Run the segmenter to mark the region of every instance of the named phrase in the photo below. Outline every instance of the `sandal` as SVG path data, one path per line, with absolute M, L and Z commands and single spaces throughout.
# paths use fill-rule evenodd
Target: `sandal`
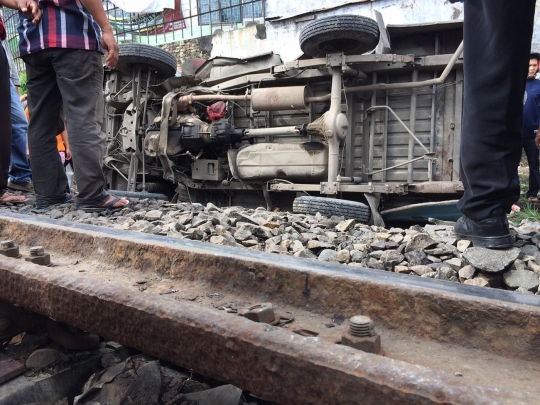
M 104 200 L 101 204 L 92 206 L 84 207 L 77 207 L 80 209 L 88 213 L 93 212 L 99 212 L 107 210 L 114 211 L 120 210 L 125 207 L 129 204 L 128 200 L 122 197 L 118 197 L 107 194 Z
M 74 203 L 77 195 L 76 193 L 65 193 L 64 197 L 63 197 L 62 201 L 53 202 L 53 203 L 49 202 L 45 202 L 37 203 L 37 201 L 35 205 L 37 211 L 38 210 L 41 212 L 45 211 L 51 207 L 56 206 L 61 204 Z
M 66 193 L 66 197 L 64 203 L 74 203 L 76 199 L 77 195 L 77 193 Z
M 533 196 L 527 198 L 528 202 L 536 203 L 538 202 L 538 198 L 536 197 L 531 197 Z
M 0 197 L 0 204 L 13 203 L 13 204 L 22 203 L 26 202 L 26 198 L 27 197 L 23 196 L 16 195 L 8 191 L 5 191 Z

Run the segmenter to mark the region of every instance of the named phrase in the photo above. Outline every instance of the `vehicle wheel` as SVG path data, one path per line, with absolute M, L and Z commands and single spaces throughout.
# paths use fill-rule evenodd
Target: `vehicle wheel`
M 363 223 L 367 223 L 369 220 L 371 215 L 370 208 L 366 205 L 362 203 L 353 201 L 319 197 L 302 196 L 295 199 L 293 203 L 293 212 L 298 213 L 314 215 L 317 213 L 328 216 L 336 215 L 339 216 L 343 216 L 347 219 L 355 219 Z
M 376 47 L 379 41 L 379 30 L 377 22 L 371 18 L 355 15 L 340 15 L 327 17 L 315 20 L 303 27 L 300 33 L 300 46 L 303 52 L 313 57 L 322 57 L 329 53 L 361 54 L 370 51 Z
M 177 67 L 177 62 L 175 57 L 168 52 L 160 48 L 150 45 L 133 43 L 129 44 L 123 44 L 119 46 L 119 59 L 116 68 L 121 72 L 127 74 L 133 74 L 134 66 L 138 64 L 153 68 L 160 79 L 166 79 L 175 75 Z

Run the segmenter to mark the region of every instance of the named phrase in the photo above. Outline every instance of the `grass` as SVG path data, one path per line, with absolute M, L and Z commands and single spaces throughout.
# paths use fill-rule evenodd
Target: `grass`
M 538 208 L 527 202 L 521 206 L 521 210 L 519 212 L 515 212 L 509 217 L 509 221 L 513 223 L 517 224 L 521 223 L 521 221 L 526 219 L 535 222 L 540 222 L 540 214 Z
M 539 213 L 540 206 L 532 204 L 527 201 L 526 193 L 528 189 L 529 174 L 528 169 L 527 162 L 522 160 L 518 171 L 520 179 L 520 194 L 519 205 L 522 209 L 518 212 L 513 212 L 508 220 L 515 224 L 519 224 L 521 221 L 526 219 L 535 222 L 540 222 L 540 211 Z

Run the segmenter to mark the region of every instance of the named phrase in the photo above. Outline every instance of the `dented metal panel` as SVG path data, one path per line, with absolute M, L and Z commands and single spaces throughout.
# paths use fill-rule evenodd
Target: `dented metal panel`
M 319 142 L 307 142 L 303 143 L 259 143 L 241 148 L 238 153 L 237 158 L 237 167 L 239 176 L 242 180 L 265 179 L 270 180 L 278 178 L 290 178 L 300 182 L 314 181 L 321 181 L 327 176 L 328 166 L 328 150 L 327 146 Z

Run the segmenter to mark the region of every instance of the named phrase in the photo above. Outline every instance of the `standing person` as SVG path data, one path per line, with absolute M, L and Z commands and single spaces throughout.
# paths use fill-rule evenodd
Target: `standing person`
M 457 206 L 464 215 L 455 223 L 454 232 L 460 238 L 470 239 L 476 246 L 491 248 L 506 248 L 513 245 L 513 239 L 509 231 L 507 215 L 512 205 L 519 197 L 519 186 L 513 179 L 521 156 L 523 103 L 535 11 L 535 0 L 464 0 L 464 112 L 460 154 L 461 158 L 461 177 L 465 191 Z
M 9 66 L 6 54 L 3 46 L 0 46 L 0 139 L 0 204 L 13 203 L 18 203 L 26 201 L 25 196 L 16 196 L 7 190 L 8 177 L 11 155 L 12 129 L 11 120 L 11 104 L 10 75 Z M 6 30 L 1 14 L 0 16 L 0 42 L 6 40 Z
M 526 154 L 529 168 L 529 188 L 526 194 L 528 201 L 534 203 L 538 202 L 538 193 L 540 189 L 539 151 L 535 143 L 535 138 L 540 126 L 540 81 L 535 78 L 539 68 L 540 55 L 536 54 L 530 54 L 529 67 L 524 97 L 523 118 L 523 148 Z
M 26 118 L 20 98 L 18 88 L 20 84 L 19 74 L 16 66 L 6 41 L 2 43 L 9 63 L 11 83 L 10 84 L 11 106 L 12 140 L 11 166 L 8 177 L 8 188 L 28 192 L 34 192 L 31 180 L 31 168 L 26 154 L 27 148 L 27 136 L 28 122 Z
M 61 133 L 56 136 L 57 148 L 59 154 L 61 159 L 62 164 L 64 168 L 70 163 L 72 170 L 73 168 L 71 152 L 67 130 L 66 124 L 62 117 L 59 117 L 63 124 L 63 129 Z M 29 111 L 27 106 L 24 111 L 27 121 L 30 121 L 30 116 Z M 65 191 L 68 195 L 70 193 L 70 189 L 69 184 Z M 27 152 L 29 156 L 29 151 L 27 151 Z
M 62 130 L 58 121 L 49 117 L 60 117 L 61 105 L 65 106 L 72 155 L 75 162 L 75 172 L 79 193 L 76 200 L 77 207 L 88 211 L 121 208 L 128 204 L 127 199 L 114 197 L 105 191 L 105 180 L 102 170 L 102 158 L 104 153 L 105 139 L 101 132 L 98 103 L 102 102 L 102 86 L 103 78 L 102 53 L 106 53 L 106 65 L 113 70 L 118 60 L 118 46 L 114 38 L 111 26 L 105 14 L 101 0 L 39 0 L 42 16 L 37 24 L 31 24 L 32 18 L 20 12 L 19 38 L 19 51 L 26 65 L 28 96 L 28 105 L 31 115 L 28 133 L 28 140 L 37 208 L 44 208 L 71 200 L 72 196 L 66 192 L 68 180 L 57 150 L 56 135 Z M 0 0 L 0 4 L 17 9 L 19 4 L 28 0 Z

